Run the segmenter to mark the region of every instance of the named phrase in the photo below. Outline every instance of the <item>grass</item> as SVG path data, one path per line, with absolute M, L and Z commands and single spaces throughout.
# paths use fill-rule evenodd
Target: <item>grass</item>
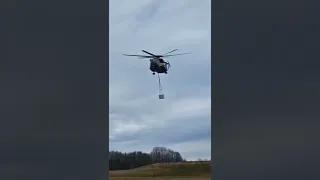
M 155 164 L 142 167 L 130 170 L 110 171 L 111 180 L 149 180 L 181 180 L 185 179 L 190 180 L 209 180 L 211 176 L 211 167 L 210 162 L 183 162 L 185 163 L 162 164 Z

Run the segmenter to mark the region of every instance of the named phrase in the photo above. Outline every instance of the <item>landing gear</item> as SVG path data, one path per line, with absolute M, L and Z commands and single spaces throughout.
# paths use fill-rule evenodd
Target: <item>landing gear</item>
M 164 73 L 167 74 L 167 71 Z
M 154 71 L 152 74 L 155 75 Z

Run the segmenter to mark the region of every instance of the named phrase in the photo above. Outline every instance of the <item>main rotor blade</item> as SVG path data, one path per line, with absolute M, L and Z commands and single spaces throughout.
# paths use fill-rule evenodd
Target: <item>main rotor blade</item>
M 154 57 L 157 57 L 157 55 L 155 55 L 144 50 L 141 51 L 145 53 L 146 53 Z
M 168 57 L 182 55 L 187 54 L 191 54 L 191 52 L 187 53 L 183 53 L 170 55 L 161 56 L 164 57 Z
M 133 55 L 127 54 L 123 54 L 121 55 L 128 56 L 132 56 L 142 58 L 153 58 L 153 56 L 139 55 Z
M 175 49 L 173 50 L 161 55 L 162 56 L 166 55 L 178 50 L 179 49 Z
M 178 50 L 179 49 L 175 49 L 162 55 L 163 56 L 173 52 Z

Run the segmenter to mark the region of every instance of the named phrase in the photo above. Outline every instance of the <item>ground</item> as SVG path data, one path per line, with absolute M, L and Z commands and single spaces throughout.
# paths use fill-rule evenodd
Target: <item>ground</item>
M 210 162 L 185 162 L 183 163 L 159 164 L 155 164 L 142 167 L 130 170 L 110 171 L 110 180 L 211 180 L 211 167 Z

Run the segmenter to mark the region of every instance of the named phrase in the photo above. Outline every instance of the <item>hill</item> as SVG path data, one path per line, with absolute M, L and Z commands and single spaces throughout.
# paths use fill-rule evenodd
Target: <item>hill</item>
M 173 163 L 167 164 L 163 163 L 159 163 L 145 166 L 129 170 L 125 170 L 109 171 L 110 173 L 111 179 L 126 179 L 130 178 L 137 179 L 145 178 L 150 179 L 157 179 L 157 177 L 162 177 L 162 179 L 165 177 L 172 179 L 174 178 L 174 179 L 183 177 L 183 179 L 188 179 L 192 178 L 199 179 L 210 179 L 211 175 L 211 165 L 209 161 L 203 161 L 201 162 L 197 161 L 195 162 L 191 162 Z

